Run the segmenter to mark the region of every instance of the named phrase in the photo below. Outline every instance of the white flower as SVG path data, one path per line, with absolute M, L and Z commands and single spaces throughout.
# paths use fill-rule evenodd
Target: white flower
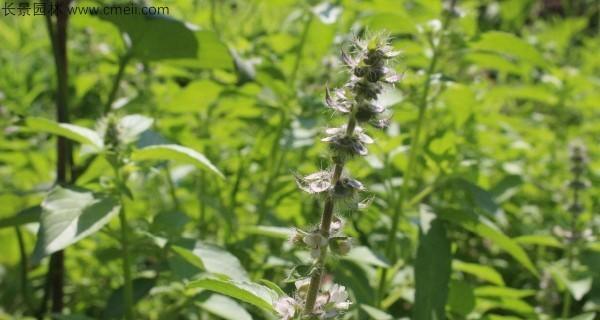
M 319 319 L 331 319 L 336 317 L 344 311 L 348 310 L 351 303 L 348 299 L 348 294 L 344 286 L 341 286 L 337 284 L 333 284 L 328 291 L 321 294 L 317 298 L 315 304 L 315 314 L 319 315 Z
M 344 221 L 341 219 L 337 217 L 334 217 L 332 222 L 330 226 L 330 234 L 336 234 L 342 230 L 344 225 Z
M 347 310 L 351 303 L 348 299 L 348 294 L 345 287 L 337 284 L 333 284 L 329 291 L 329 303 L 333 303 L 335 308 L 339 310 Z
M 276 301 L 274 306 L 276 311 L 281 318 L 281 320 L 290 320 L 294 318 L 299 306 L 297 302 L 293 298 L 289 297 L 283 297 Z
M 319 193 L 329 190 L 331 187 L 331 173 L 327 171 L 320 171 L 304 177 L 296 177 L 296 181 L 298 186 L 304 191 L 312 194 Z

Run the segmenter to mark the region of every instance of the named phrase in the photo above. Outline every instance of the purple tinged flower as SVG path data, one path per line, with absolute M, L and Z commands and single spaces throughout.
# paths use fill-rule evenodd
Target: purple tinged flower
M 316 194 L 321 193 L 327 191 L 331 188 L 331 173 L 327 171 L 320 171 L 304 177 L 296 177 L 296 181 L 298 186 L 304 191 L 311 194 Z
M 298 311 L 300 306 L 297 301 L 290 297 L 283 297 L 275 302 L 274 307 L 281 320 L 289 320 L 293 319 Z

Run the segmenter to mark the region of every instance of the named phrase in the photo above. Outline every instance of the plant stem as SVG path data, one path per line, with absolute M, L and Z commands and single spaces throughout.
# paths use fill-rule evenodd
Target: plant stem
M 113 85 L 111 89 L 109 97 L 105 105 L 104 110 L 104 114 L 108 114 L 111 110 L 113 104 L 116 98 L 120 83 L 124 75 L 125 69 L 128 63 L 131 58 L 131 54 L 132 53 L 128 52 L 119 58 L 119 64 L 117 73 L 113 82 Z
M 56 117 L 58 122 L 65 123 L 69 123 L 68 102 L 68 71 L 67 48 L 67 34 L 68 16 L 66 8 L 70 5 L 70 0 L 60 0 L 57 3 L 56 31 L 54 27 L 51 16 L 46 15 L 46 25 L 50 40 L 53 52 L 55 64 L 57 80 L 56 107 Z M 40 310 L 41 316 L 46 312 L 46 300 L 50 295 L 52 299 L 52 313 L 62 313 L 63 306 L 64 266 L 64 251 L 62 250 L 52 254 L 50 260 L 48 281 L 50 281 L 50 285 L 46 285 Z M 72 165 L 72 156 L 71 145 L 69 141 L 62 137 L 58 137 L 56 149 L 57 153 L 56 176 L 56 183 L 62 185 L 66 184 L 68 180 L 67 173 Z M 46 5 L 50 5 L 47 0 Z
M 172 199 L 174 209 L 177 211 L 181 210 L 179 201 L 176 194 L 176 190 L 175 185 L 172 178 L 170 169 L 168 164 L 166 164 L 165 169 L 165 173 L 168 186 L 170 195 Z
M 303 314 L 308 315 L 312 314 L 318 293 L 320 289 L 322 276 L 325 269 L 325 265 L 328 249 L 328 244 L 320 248 L 320 253 L 312 272 L 309 287 L 307 293 Z M 326 198 L 320 225 L 319 231 L 324 239 L 329 239 L 330 228 L 333 217 L 334 205 L 334 199 L 332 194 L 328 194 Z M 342 174 L 344 166 L 344 161 L 336 162 L 330 185 L 334 187 L 336 186 Z M 346 136 L 351 136 L 354 132 L 356 126 L 355 111 L 354 109 L 349 116 L 346 128 Z
M 125 205 L 121 198 L 121 209 L 119 215 L 121 227 L 121 234 L 122 256 L 123 264 L 124 282 L 124 286 L 125 314 L 125 318 L 128 320 L 134 320 L 133 311 L 133 292 L 131 270 L 131 264 L 129 250 L 129 238 L 128 240 L 129 229 L 127 221 Z
M 123 292 L 125 303 L 125 319 L 130 320 L 134 320 L 133 303 L 133 291 L 131 271 L 131 264 L 129 246 L 129 228 L 126 213 L 126 209 L 121 189 L 125 187 L 125 182 L 121 174 L 121 171 L 119 167 L 120 159 L 117 163 L 113 164 L 113 168 L 115 175 L 115 182 L 118 188 L 114 191 L 118 194 L 118 197 L 121 208 L 119 215 L 121 234 L 122 260 L 122 264 L 124 279 Z
M 573 212 L 571 215 L 570 228 L 571 235 L 566 248 L 567 252 L 567 277 L 571 277 L 573 270 L 574 251 L 578 235 L 577 224 L 577 214 Z M 569 318 L 570 310 L 572 301 L 571 298 L 571 294 L 568 288 L 565 288 L 565 291 L 563 295 L 563 303 L 562 318 L 565 319 Z M 573 203 L 575 204 L 579 203 L 579 190 L 574 188 L 573 193 Z M 577 172 L 575 174 L 574 181 L 580 181 L 581 177 L 581 173 Z
M 310 11 L 305 14 L 308 16 L 304 25 L 304 29 L 303 29 L 299 45 L 298 45 L 296 53 L 296 59 L 292 71 L 290 79 L 290 83 L 293 90 L 296 81 L 299 69 L 301 62 L 304 49 L 308 34 L 308 31 L 313 20 L 313 15 Z
M 324 246 L 321 250 L 318 258 L 315 264 L 315 268 L 312 273 L 303 313 L 306 315 L 312 314 L 316 300 L 321 284 L 321 280 L 325 266 L 325 260 L 327 256 L 327 252 L 328 246 Z M 320 233 L 325 239 L 329 239 L 329 234 L 330 226 L 333 218 L 334 200 L 330 194 L 326 200 L 320 226 Z M 342 173 L 344 165 L 343 163 L 337 163 L 335 166 L 331 182 L 332 187 L 336 185 Z
M 119 213 L 119 219 L 121 227 L 121 238 L 123 271 L 124 279 L 123 291 L 125 303 L 125 319 L 132 320 L 134 319 L 133 312 L 133 292 L 131 270 L 131 264 L 129 248 L 129 241 L 128 237 L 129 233 L 129 229 L 127 220 L 125 204 L 121 196 L 120 199 L 121 209 Z
M 386 257 L 391 261 L 396 261 L 396 235 L 400 217 L 404 209 L 404 204 L 415 169 L 417 157 L 419 151 L 421 134 L 428 105 L 428 98 L 433 75 L 435 73 L 440 53 L 440 48 L 444 40 L 443 33 L 450 23 L 456 1 L 454 0 L 450 4 L 449 11 L 445 16 L 439 36 L 440 37 L 437 45 L 433 46 L 433 54 L 426 72 L 423 90 L 418 102 L 418 114 L 415 128 L 412 137 L 409 152 L 409 158 L 404 172 L 403 181 L 396 201 L 394 201 L 394 211 L 392 216 L 392 220 L 386 243 Z M 383 298 L 387 279 L 387 269 L 382 269 L 378 291 L 378 304 L 379 306 Z
M 23 235 L 19 226 L 15 226 L 15 230 L 17 237 L 18 242 L 21 261 L 20 260 L 21 272 L 21 287 L 23 299 L 28 308 L 32 311 L 36 310 L 35 309 L 31 298 L 30 289 L 30 285 L 28 279 L 28 269 L 29 265 L 27 253 L 24 242 Z

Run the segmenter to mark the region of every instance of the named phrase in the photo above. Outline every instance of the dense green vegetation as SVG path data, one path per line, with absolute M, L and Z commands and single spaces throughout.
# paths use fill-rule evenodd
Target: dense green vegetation
M 596 0 L 341 0 L 331 1 L 271 0 L 150 1 L 147 5 L 169 7 L 165 15 L 81 14 L 33 15 L 33 2 L 13 1 L 15 7 L 32 7 L 31 16 L 0 12 L 0 312 L 0 319 L 372 319 L 381 320 L 404 319 L 568 319 L 587 320 L 600 319 L 600 2 Z M 78 1 L 69 5 L 103 7 L 106 2 Z M 71 1 L 57 0 L 60 8 Z

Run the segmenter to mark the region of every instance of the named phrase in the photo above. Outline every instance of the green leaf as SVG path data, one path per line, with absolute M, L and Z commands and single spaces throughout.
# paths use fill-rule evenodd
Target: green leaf
M 120 5 L 115 5 L 101 9 L 102 15 L 98 15 L 102 19 L 113 23 L 122 33 L 126 34 L 128 38 L 125 42 L 130 42 L 130 49 L 133 56 L 144 61 L 155 61 L 167 59 L 196 58 L 198 50 L 198 42 L 193 31 L 184 23 L 180 21 L 164 15 L 114 14 L 104 14 L 108 10 L 118 11 L 119 10 L 134 9 L 141 10 L 140 6 Z
M 291 228 L 282 227 L 268 226 L 258 225 L 260 226 L 247 226 L 242 228 L 242 231 L 246 233 L 281 239 L 289 239 L 293 232 Z
M 559 248 L 562 248 L 563 246 L 556 238 L 550 235 L 527 235 L 514 238 L 520 244 L 536 245 L 543 246 Z
M 414 270 L 415 270 L 415 296 L 414 319 L 419 320 L 441 320 L 445 319 L 445 306 L 448 293 L 448 284 L 450 279 L 451 263 L 451 254 L 450 241 L 447 237 L 446 228 L 443 221 L 438 218 L 429 222 L 427 227 L 423 226 L 420 230 L 419 243 Z
M 566 282 L 566 286 L 573 296 L 576 301 L 580 301 L 592 288 L 593 279 L 590 277 L 576 280 L 569 280 Z
M 394 12 L 389 12 L 379 13 L 369 16 L 364 19 L 364 23 L 372 30 L 384 30 L 391 33 L 396 34 L 413 34 L 416 30 L 414 21 L 407 14 L 402 11 L 396 11 Z
M 13 227 L 39 221 L 40 216 L 42 211 L 40 206 L 34 206 L 23 210 L 19 212 L 13 216 L 1 219 L 0 220 L 0 229 L 8 227 Z
M 535 290 L 519 289 L 511 288 L 507 287 L 487 286 L 483 286 L 475 289 L 474 292 L 477 297 L 493 297 L 502 298 L 519 299 L 528 297 L 533 296 L 536 292 Z
M 221 318 L 228 320 L 253 320 L 252 316 L 241 306 L 234 300 L 224 296 L 216 294 L 211 294 L 205 301 L 201 301 L 196 303 L 199 307 Z
M 248 281 L 243 281 L 225 280 L 210 278 L 205 278 L 190 282 L 188 285 L 189 288 L 201 288 L 216 292 L 256 306 L 270 312 L 274 312 L 274 308 L 273 305 L 278 297 L 274 291 L 264 286 Z
M 66 188 L 58 186 L 52 190 L 41 204 L 42 210 L 37 240 L 33 255 L 33 261 L 37 262 L 45 256 L 57 251 L 61 250 L 101 229 L 114 216 L 119 212 L 120 206 L 117 200 L 112 197 L 95 194 L 91 191 L 83 189 Z
M 104 311 L 103 315 L 103 319 L 120 319 L 124 316 L 125 308 L 124 290 L 123 285 L 117 289 L 113 291 L 109 298 Z M 149 293 L 151 289 L 155 286 L 157 280 L 149 278 L 137 278 L 132 281 L 133 291 L 133 300 L 134 304 L 136 303 Z
M 171 246 L 171 250 L 179 255 L 188 262 L 201 270 L 205 270 L 211 273 L 227 277 L 228 278 L 236 280 L 245 280 L 249 279 L 247 272 L 245 271 L 240 262 L 235 256 L 221 248 L 210 244 L 206 244 L 199 241 L 191 246 L 185 247 L 178 245 Z
M 265 279 L 261 279 L 258 281 L 268 287 L 274 291 L 279 295 L 277 296 L 285 296 L 286 294 L 278 285 L 273 282 L 270 281 Z
M 150 146 L 140 149 L 134 150 L 132 153 L 132 159 L 135 161 L 143 161 L 152 160 L 156 161 L 161 160 L 171 160 L 185 162 L 194 164 L 200 168 L 206 168 L 215 173 L 220 177 L 223 177 L 222 173 L 202 154 L 192 149 L 178 145 L 170 144 L 163 145 Z
M 494 52 L 510 59 L 515 59 L 535 65 L 544 67 L 547 63 L 537 49 L 522 39 L 513 34 L 499 31 L 490 31 L 483 34 L 480 39 L 471 45 L 471 48 L 486 52 Z
M 199 81 L 194 81 L 188 84 L 182 89 L 176 93 L 169 103 L 161 104 L 160 108 L 166 112 L 173 113 L 177 113 L 200 112 L 206 110 L 218 97 L 222 90 L 221 86 L 213 81 L 205 80 L 197 80 Z
M 53 319 L 60 320 L 93 320 L 93 318 L 80 314 L 70 314 L 68 315 L 58 315 Z
M 127 115 L 119 119 L 118 125 L 119 133 L 119 140 L 124 143 L 130 143 L 135 142 L 138 138 L 140 134 L 147 130 L 153 125 L 154 121 L 152 118 L 137 114 L 133 114 L 131 115 Z
M 514 258 L 533 274 L 537 276 L 539 275 L 537 270 L 529 258 L 527 254 L 516 241 L 507 236 L 501 231 L 490 221 L 484 217 L 471 213 L 467 213 L 451 209 L 447 209 L 439 212 L 441 218 L 456 224 L 482 237 L 490 240 L 503 250 L 509 254 Z
M 471 313 L 475 307 L 475 296 L 472 288 L 470 284 L 464 281 L 453 280 L 450 282 L 450 286 L 448 300 L 448 306 L 451 312 L 456 313 L 464 317 Z
M 365 304 L 361 304 L 360 307 L 363 310 L 369 315 L 369 319 L 378 320 L 393 320 L 394 318 L 390 315 L 381 310 L 371 306 Z
M 473 202 L 478 206 L 489 214 L 494 215 L 499 209 L 499 207 L 495 201 L 493 196 L 488 191 L 473 183 L 467 180 L 459 179 L 459 183 L 469 194 Z
M 61 123 L 42 118 L 32 117 L 26 119 L 26 127 L 32 131 L 49 133 L 56 135 L 84 144 L 90 145 L 98 149 L 102 149 L 103 145 L 103 142 L 100 136 L 94 131 L 86 128 L 71 124 Z
M 596 319 L 596 313 L 594 312 L 590 313 L 587 313 L 576 316 L 571 318 L 571 320 L 592 320 Z
M 390 267 L 389 263 L 385 261 L 382 257 L 377 256 L 371 249 L 365 246 L 360 246 L 352 249 L 347 255 L 343 256 L 344 259 L 354 261 L 360 264 L 366 264 L 384 268 L 388 268 Z
M 492 267 L 479 264 L 462 262 L 458 260 L 454 260 L 451 267 L 455 270 L 471 274 L 483 280 L 485 280 L 497 285 L 501 286 L 505 285 L 504 281 L 500 273 L 499 273 Z
M 229 69 L 233 69 L 233 59 L 226 45 L 220 41 L 216 33 L 206 30 L 196 31 L 195 35 L 199 45 L 199 48 L 196 59 L 191 67 L 211 69 L 214 68 Z

